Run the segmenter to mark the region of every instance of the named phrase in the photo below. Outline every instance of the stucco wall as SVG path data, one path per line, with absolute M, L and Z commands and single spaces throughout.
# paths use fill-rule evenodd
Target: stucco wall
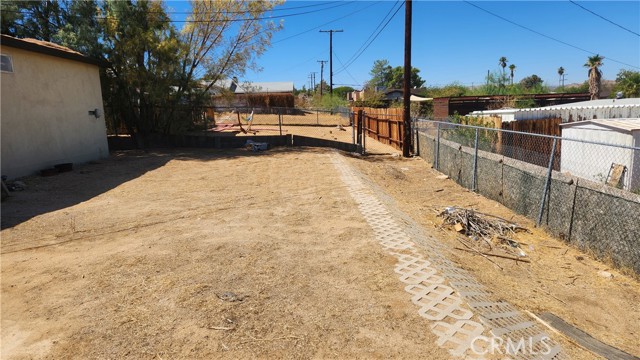
M 1 172 L 11 178 L 30 175 L 59 163 L 82 163 L 108 156 L 108 149 L 104 116 L 97 118 L 88 114 L 89 110 L 98 109 L 104 114 L 100 84 L 99 70 L 97 66 L 14 48 L 7 46 L 2 46 L 1 53 L 12 57 L 14 73 L 1 73 Z

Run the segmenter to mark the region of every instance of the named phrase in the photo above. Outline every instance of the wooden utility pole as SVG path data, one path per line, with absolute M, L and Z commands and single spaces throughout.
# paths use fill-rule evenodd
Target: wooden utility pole
M 403 102 L 404 110 L 403 119 L 404 123 L 403 144 L 402 149 L 403 153 L 403 157 L 410 157 L 412 138 L 410 110 L 411 84 L 411 44 L 412 12 L 412 0 L 405 0 L 405 30 L 404 73 Z
M 324 60 L 318 60 L 317 63 L 318 61 L 321 65 L 320 78 L 320 95 L 322 98 L 323 94 L 323 72 L 324 64 L 328 61 Z
M 333 78 L 332 61 L 332 36 L 334 32 L 343 32 L 343 30 L 320 30 L 320 32 L 325 32 L 329 33 L 330 37 L 330 58 L 329 62 L 330 68 L 330 93 L 332 96 L 333 90 L 333 83 L 332 76 Z

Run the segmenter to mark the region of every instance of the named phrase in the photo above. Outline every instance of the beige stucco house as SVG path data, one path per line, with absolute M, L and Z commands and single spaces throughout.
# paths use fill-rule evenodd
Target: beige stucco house
M 40 170 L 64 163 L 77 164 L 108 157 L 108 148 L 100 81 L 98 61 L 62 46 L 32 39 L 19 39 L 1 34 L 0 52 L 2 57 L 0 105 L 1 111 L 1 173 L 11 179 L 36 173 Z

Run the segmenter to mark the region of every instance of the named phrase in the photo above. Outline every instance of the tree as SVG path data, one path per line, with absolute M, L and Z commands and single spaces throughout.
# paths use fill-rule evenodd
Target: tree
M 321 93 L 328 94 L 330 89 L 330 87 L 328 83 L 323 79 L 320 83 L 316 84 L 315 88 L 313 90 L 314 93 Z M 335 88 L 334 91 L 336 90 Z M 322 92 L 321 90 L 322 88 Z
M 511 64 L 510 66 L 509 64 L 510 74 L 511 84 L 513 85 L 514 76 L 514 72 L 516 68 L 517 67 L 513 64 Z
M 351 87 L 347 86 L 341 86 L 333 89 L 334 96 L 339 97 L 337 98 L 345 99 L 347 98 L 347 94 L 353 92 L 355 89 Z
M 369 73 L 372 77 L 367 83 L 367 87 L 375 89 L 377 87 L 386 87 L 391 80 L 392 68 L 389 64 L 388 60 L 384 59 L 380 60 L 375 60 L 372 68 Z
M 399 66 L 392 69 L 390 78 L 387 84 L 387 88 L 392 89 L 402 89 L 404 85 L 404 66 Z M 425 82 L 419 75 L 420 70 L 416 68 L 412 67 L 411 72 L 411 77 L 410 88 L 419 88 L 423 86 Z
M 502 68 L 502 72 L 504 76 L 505 73 L 505 69 L 507 65 L 508 59 L 505 57 L 503 56 L 499 58 L 499 64 Z
M 635 97 L 640 97 L 640 72 L 636 71 L 622 69 L 617 75 L 616 79 L 616 83 L 613 94 L 617 92 L 622 92 L 624 97 L 630 98 Z
M 559 76 L 559 86 L 565 87 L 563 83 L 565 70 L 563 67 L 559 67 L 557 71 L 557 72 Z
M 207 77 L 207 86 L 202 90 L 202 94 L 206 93 L 218 80 L 225 78 L 240 77 L 249 69 L 258 69 L 255 60 L 267 49 L 270 44 L 273 33 L 282 29 L 282 24 L 271 21 L 258 21 L 265 14 L 283 1 L 256 1 L 244 0 L 240 1 L 214 0 L 207 0 L 203 1 L 191 0 L 192 11 L 187 23 L 181 33 L 181 39 L 186 47 L 186 52 L 182 60 L 182 68 L 183 78 L 177 92 L 181 93 L 188 89 L 190 81 L 196 78 Z
M 159 107 L 168 105 L 176 95 L 172 88 L 181 77 L 180 70 L 180 56 L 184 51 L 178 39 L 177 33 L 163 7 L 162 2 L 142 1 L 128 1 L 110 0 L 103 3 L 103 31 L 102 40 L 105 46 L 103 57 L 109 61 L 102 84 L 105 91 L 105 105 L 124 122 L 130 133 L 137 140 L 142 140 L 148 134 L 155 132 L 170 133 L 178 130 L 171 112 Z M 181 121 L 189 120 L 182 117 Z
M 589 92 L 591 96 L 591 101 L 599 98 L 600 89 L 602 76 L 602 72 L 600 68 L 603 64 L 604 57 L 597 54 L 596 55 L 588 57 L 588 61 L 583 65 L 588 68 Z
M 520 85 L 524 88 L 528 90 L 529 90 L 541 87 L 543 83 L 543 80 L 539 77 L 534 74 L 532 75 L 524 78 L 520 81 Z

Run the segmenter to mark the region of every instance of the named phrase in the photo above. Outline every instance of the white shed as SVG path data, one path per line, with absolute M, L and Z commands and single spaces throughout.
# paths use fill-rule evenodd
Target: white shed
M 613 119 L 591 120 L 561 124 L 562 133 L 561 154 L 561 172 L 567 172 L 573 175 L 597 182 L 604 183 L 611 174 L 614 168 L 624 169 L 621 185 L 624 189 L 632 191 L 640 190 L 640 118 L 631 118 L 629 119 Z M 608 146 L 596 143 L 614 144 L 620 146 Z

